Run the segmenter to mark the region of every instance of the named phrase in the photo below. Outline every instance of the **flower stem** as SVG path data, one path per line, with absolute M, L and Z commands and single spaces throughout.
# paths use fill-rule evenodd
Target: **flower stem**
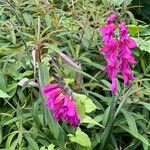
M 101 144 L 99 150 L 103 150 L 104 147 L 107 140 L 109 133 L 110 135 L 110 130 L 112 126 L 114 121 L 114 117 L 115 103 L 114 104 L 115 99 L 113 96 L 112 102 L 111 100 L 109 115 L 108 120 L 109 120 L 105 129 L 102 135 Z
M 120 96 L 122 90 L 121 89 L 117 96 L 114 96 L 112 100 L 110 105 L 110 109 L 109 113 L 108 120 L 106 127 L 102 135 L 101 142 L 99 150 L 103 150 L 109 135 L 110 135 L 111 129 L 112 129 L 115 118 L 115 110 L 117 101 Z

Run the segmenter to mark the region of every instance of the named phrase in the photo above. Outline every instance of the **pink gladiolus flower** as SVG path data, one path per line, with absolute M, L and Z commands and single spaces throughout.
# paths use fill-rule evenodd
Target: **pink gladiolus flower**
M 119 33 L 120 31 L 120 36 L 119 40 L 115 38 L 115 29 L 116 29 L 118 25 L 114 24 L 114 22 L 117 16 L 116 14 L 113 14 L 108 17 L 108 18 L 105 25 L 99 30 L 102 34 L 102 40 L 104 43 L 104 45 L 100 49 L 99 51 L 103 53 L 104 53 L 104 57 L 107 61 L 107 65 L 105 66 L 105 70 L 107 73 L 112 82 L 111 86 L 111 90 L 114 95 L 117 91 L 117 75 L 120 71 L 122 74 L 123 78 L 126 85 L 129 85 L 131 80 L 135 79 L 134 78 L 133 74 L 132 74 L 130 66 L 131 64 L 135 64 L 136 62 L 132 54 L 131 48 L 137 47 L 136 46 L 136 42 L 128 36 L 128 29 L 124 21 L 120 24 Z
M 105 26 L 104 26 L 100 28 L 100 32 L 102 33 L 102 39 L 104 43 L 109 43 L 109 40 L 110 42 L 113 38 L 115 29 L 116 29 L 116 25 L 113 23 L 115 20 L 117 16 L 116 14 L 113 14 L 109 16 L 106 22 Z
M 42 87 L 42 93 L 47 96 L 48 95 L 50 95 L 48 93 L 52 91 L 54 89 L 59 88 L 59 85 L 57 84 L 53 84 L 49 85 L 50 84 L 46 85 L 43 89 Z
M 59 95 L 61 96 L 59 96 L 55 99 L 54 106 L 56 107 L 53 108 L 54 118 L 59 121 L 60 120 L 64 117 L 63 116 L 64 107 L 63 107 L 65 96 Z
M 44 94 L 47 98 L 47 104 L 48 108 L 52 111 L 54 119 L 58 121 L 61 120 L 63 120 L 68 123 L 73 127 L 75 127 L 79 125 L 80 123 L 80 119 L 76 109 L 75 102 L 69 95 L 65 93 L 59 84 L 48 84 L 42 88 L 43 96 Z
M 120 64 L 120 72 L 122 73 L 124 81 L 127 86 L 131 83 L 129 82 L 134 79 L 134 77 L 131 70 L 130 65 L 131 64 L 135 64 L 136 62 L 133 56 L 132 57 L 132 52 L 130 48 L 133 48 L 137 46 L 135 41 L 128 36 L 128 29 L 125 23 L 126 22 L 122 22 L 120 25 L 120 35 L 119 48 L 120 52 L 119 50 Z
M 112 15 L 107 19 L 106 24 L 104 27 L 100 28 L 100 32 L 102 33 L 102 39 L 104 43 L 104 44 L 100 50 L 100 52 L 103 52 L 104 54 L 104 58 L 106 58 L 107 62 L 107 64 L 105 68 L 106 73 L 107 71 L 108 76 L 112 81 L 111 89 L 112 93 L 116 93 L 117 89 L 117 79 L 118 67 L 118 63 L 117 59 L 118 55 L 118 42 L 114 37 L 114 32 L 117 26 L 113 23 L 117 16 L 115 14 L 113 15 Z
M 66 107 L 66 111 L 64 112 L 63 119 L 67 122 L 71 124 L 71 126 L 75 127 L 76 125 L 80 123 L 79 115 L 78 115 L 76 110 L 75 103 L 71 98 L 70 96 L 66 96 L 65 98 L 64 105 L 65 109 Z
M 117 78 L 113 78 L 112 80 L 111 91 L 114 93 L 118 92 L 117 91 Z
M 117 17 L 117 14 L 111 14 L 106 21 L 106 23 L 107 25 L 113 23 Z
M 116 24 L 115 26 L 112 22 L 112 24 L 106 25 L 105 26 L 100 28 L 100 32 L 102 33 L 102 39 L 104 43 L 109 43 L 109 40 L 110 42 L 112 38 L 113 39 L 115 28 L 116 30 Z

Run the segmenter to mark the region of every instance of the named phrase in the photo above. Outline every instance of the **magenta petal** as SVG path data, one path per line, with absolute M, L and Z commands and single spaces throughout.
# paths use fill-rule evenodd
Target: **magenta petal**
M 128 29 L 125 22 L 121 22 L 120 25 L 120 39 L 123 40 L 127 39 L 128 37 Z
M 74 100 L 71 99 L 70 96 L 66 96 L 65 98 L 64 107 L 66 107 L 66 111 L 63 115 L 63 119 L 68 123 L 71 124 L 72 127 L 78 126 L 80 122 L 79 116 L 77 112 Z
M 55 99 L 62 91 L 62 89 L 61 88 L 57 88 L 55 89 L 54 89 L 49 92 L 45 94 L 46 96 L 52 98 L 50 99 Z
M 50 98 L 48 98 L 47 101 L 47 107 L 51 109 L 55 108 L 54 107 L 54 100 Z
M 127 44 L 129 48 L 133 48 L 137 47 L 137 45 L 135 41 L 133 39 L 129 38 L 128 38 L 126 42 L 126 44 Z
M 120 25 L 120 40 L 119 44 L 120 52 L 119 50 L 120 64 L 120 71 L 122 74 L 124 82 L 127 86 L 130 85 L 131 80 L 135 79 L 134 78 L 130 67 L 131 64 L 135 64 L 136 62 L 133 56 L 132 57 L 132 53 L 131 48 L 133 48 L 137 46 L 135 41 L 128 36 L 128 29 L 125 23 L 126 22 L 122 22 Z
M 110 24 L 114 22 L 117 17 L 117 14 L 111 14 L 108 18 L 106 22 L 106 24 Z
M 75 127 L 79 125 L 80 123 L 80 119 L 76 109 L 75 102 L 76 101 L 72 100 L 70 96 L 65 94 L 63 90 L 59 85 L 60 84 L 49 84 L 42 88 L 42 90 L 43 94 L 47 96 L 47 100 L 46 103 L 48 108 L 51 109 L 54 119 L 58 121 L 61 120 L 67 121 L 65 122 L 68 123 L 73 127 Z
M 112 78 L 112 82 L 111 89 L 112 93 L 114 93 L 114 95 L 117 91 L 117 79 L 115 77 L 113 80 Z
M 61 110 L 65 108 L 63 108 L 64 98 L 66 96 L 59 96 L 55 99 L 53 112 L 54 116 L 55 119 L 58 120 L 62 119 L 62 118 L 63 112 L 62 114 L 63 111 Z
M 47 84 L 49 85 L 45 85 L 42 89 L 42 93 L 45 95 L 47 95 L 47 93 L 54 89 L 59 87 L 59 85 L 57 84 Z
M 76 113 L 75 103 L 72 99 L 71 101 L 70 99 L 68 107 L 69 108 L 67 114 L 69 116 L 74 116 Z
M 54 104 L 56 105 L 60 103 L 60 102 L 64 100 L 65 96 L 63 96 L 59 95 L 55 100 Z

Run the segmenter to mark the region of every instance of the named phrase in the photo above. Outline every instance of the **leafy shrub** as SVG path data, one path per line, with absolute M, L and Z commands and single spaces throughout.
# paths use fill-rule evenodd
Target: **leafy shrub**
M 150 55 L 149 41 L 150 39 L 149 26 L 144 21 L 136 20 L 133 14 L 129 11 L 131 0 L 124 1 L 114 0 L 101 1 L 93 0 L 77 1 L 73 0 L 69 1 L 47 0 L 40 1 L 36 0 L 7 0 L 5 1 L 0 1 L 0 28 L 1 32 L 0 37 L 0 100 L 0 148 L 8 150 L 25 149 L 34 150 L 49 150 L 58 149 L 63 150 L 67 149 L 74 150 L 103 149 L 110 150 L 119 149 L 130 150 L 141 149 L 148 150 L 150 141 L 149 138 L 150 132 L 149 117 L 150 103 L 149 105 L 150 91 L 150 69 L 149 65 Z M 105 61 L 98 50 L 102 45 L 101 37 L 98 31 L 99 27 L 104 25 L 106 17 L 112 12 L 116 12 L 122 14 L 120 19 L 125 20 L 128 24 L 130 34 L 137 42 L 139 46 L 132 51 L 136 57 L 137 63 L 133 68 L 135 76 L 135 79 L 130 87 L 125 87 L 122 83 L 122 77 L 119 75 L 118 92 L 116 96 L 112 96 L 110 89 L 110 82 L 104 71 Z M 81 119 L 81 125 L 75 129 L 64 123 L 54 121 L 51 113 L 45 106 L 45 100 L 41 93 L 41 88 L 46 84 L 61 79 L 68 85 L 72 91 L 76 101 L 76 105 Z

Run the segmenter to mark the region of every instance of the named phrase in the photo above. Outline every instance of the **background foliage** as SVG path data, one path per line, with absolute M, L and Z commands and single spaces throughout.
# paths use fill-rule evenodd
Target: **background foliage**
M 150 99 L 150 44 L 149 9 L 146 9 L 150 3 L 145 0 L 141 1 L 135 0 L 104 0 L 100 1 L 96 0 L 51 0 L 49 1 L 45 0 L 41 1 L 37 0 L 0 0 L 0 85 L 0 150 L 7 150 L 65 150 L 96 150 L 103 145 L 105 150 L 134 150 L 138 149 L 148 150 L 150 146 L 150 119 L 149 115 L 150 107 L 149 103 Z M 121 77 L 119 77 L 119 93 L 114 99 L 109 91 L 110 83 L 104 71 L 105 61 L 102 56 L 98 51 L 99 47 L 102 45 L 101 36 L 97 29 L 104 24 L 106 18 L 112 12 L 117 12 L 122 15 L 122 19 L 127 21 L 130 35 L 137 41 L 138 47 L 133 52 L 138 63 L 133 68 L 136 79 L 130 87 L 125 87 L 122 83 Z M 52 74 L 58 75 L 57 79 L 62 78 L 65 83 L 69 85 L 73 92 L 76 100 L 76 104 L 81 118 L 81 124 L 77 129 L 73 129 L 68 125 L 62 122 L 58 123 L 52 120 L 52 116 L 45 106 L 44 98 L 40 92 L 41 87 L 47 83 L 55 80 Z M 115 105 L 114 110 L 111 109 L 111 105 Z M 107 129 L 110 124 L 110 130 Z

